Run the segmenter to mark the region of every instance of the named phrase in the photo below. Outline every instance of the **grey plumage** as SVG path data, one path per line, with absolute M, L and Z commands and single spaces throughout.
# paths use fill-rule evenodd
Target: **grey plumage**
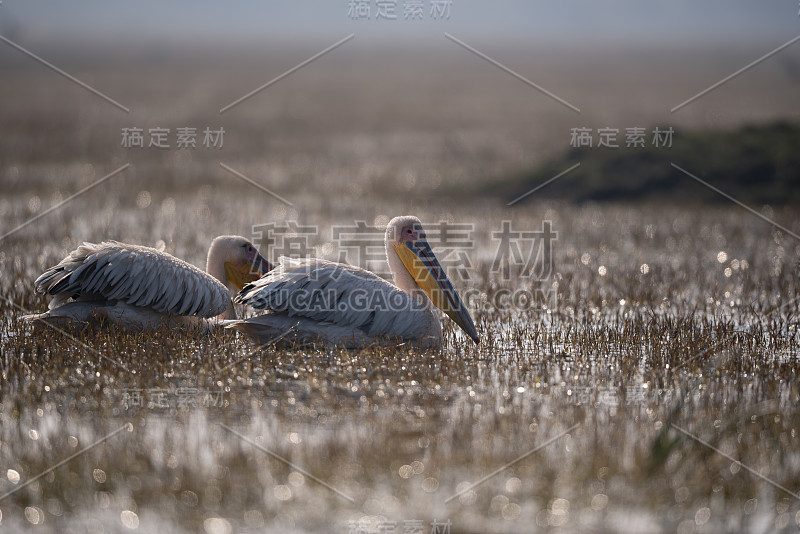
M 223 312 L 230 303 L 230 294 L 224 285 L 198 268 L 164 252 L 148 247 L 132 245 L 111 241 L 98 244 L 85 243 L 72 252 L 57 265 L 45 271 L 34 283 L 37 293 L 50 295 L 54 297 L 48 306 L 51 310 L 75 301 L 118 302 L 163 313 L 211 318 Z
M 244 287 L 234 301 L 262 310 L 272 312 L 255 318 L 234 322 L 232 326 L 244 331 L 272 325 L 271 333 L 293 323 L 286 318 L 299 318 L 297 330 L 307 333 L 315 331 L 322 340 L 334 344 L 363 345 L 365 339 L 404 339 L 421 341 L 423 345 L 439 343 L 441 335 L 441 325 L 424 294 L 409 294 L 372 273 L 354 266 L 311 258 L 298 260 L 283 257 L 279 261 L 279 266 L 258 280 Z

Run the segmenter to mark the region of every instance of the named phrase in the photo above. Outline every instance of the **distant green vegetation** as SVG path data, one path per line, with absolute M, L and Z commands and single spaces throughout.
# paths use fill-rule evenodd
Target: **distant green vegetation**
M 594 147 L 575 148 L 535 169 L 492 184 L 484 193 L 501 196 L 510 201 L 538 186 L 577 163 L 579 167 L 533 194 L 529 198 L 557 198 L 576 202 L 591 201 L 623 201 L 664 200 L 682 202 L 727 202 L 722 196 L 673 167 L 673 163 L 738 200 L 755 204 L 800 204 L 800 123 L 777 122 L 768 125 L 748 126 L 732 131 L 689 131 L 675 128 L 672 148 L 654 148 L 648 138 L 644 148 L 625 148 L 624 130 L 618 136 L 619 148 L 597 147 L 596 138 Z

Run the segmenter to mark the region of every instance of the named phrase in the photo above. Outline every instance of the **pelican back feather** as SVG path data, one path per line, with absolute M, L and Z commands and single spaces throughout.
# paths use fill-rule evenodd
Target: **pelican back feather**
M 213 317 L 223 312 L 230 302 L 230 294 L 224 285 L 200 269 L 169 254 L 152 248 L 110 241 L 97 244 L 85 243 L 72 252 L 57 265 L 46 270 L 34 283 L 36 292 L 53 296 L 49 306 L 53 309 L 72 301 L 90 301 L 119 302 L 152 310 L 156 312 L 190 316 Z
M 277 268 L 256 281 L 245 286 L 234 301 L 256 308 L 294 317 L 304 317 L 320 323 L 358 328 L 372 338 L 392 338 L 415 339 L 441 336 L 441 326 L 425 296 L 406 293 L 373 273 L 350 265 L 312 258 L 298 260 L 282 257 Z

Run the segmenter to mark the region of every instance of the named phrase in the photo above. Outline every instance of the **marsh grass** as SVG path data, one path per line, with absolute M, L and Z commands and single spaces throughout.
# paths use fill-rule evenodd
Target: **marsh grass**
M 450 519 L 453 532 L 527 531 L 533 525 L 542 530 L 628 532 L 794 530 L 800 502 L 747 470 L 746 466 L 793 492 L 798 491 L 798 386 L 797 277 L 790 260 L 798 245 L 762 222 L 728 210 L 538 205 L 514 222 L 538 227 L 539 216 L 551 219 L 560 236 L 553 249 L 552 283 L 557 283 L 557 308 L 495 308 L 491 296 L 500 288 L 533 282 L 491 273 L 492 249 L 488 234 L 505 215 L 500 209 L 483 208 L 476 232 L 474 278 L 460 284 L 469 294 L 483 343 L 475 348 L 447 321 L 442 351 L 420 352 L 404 346 L 354 351 L 261 349 L 227 330 L 200 338 L 176 331 L 139 334 L 100 329 L 68 336 L 51 329 L 35 330 L 19 321 L 20 309 L 0 300 L 3 327 L 0 408 L 3 494 L 116 429 L 121 432 L 0 501 L 3 523 L 13 530 L 39 522 L 43 531 L 128 531 L 134 517 L 140 531 L 348 531 L 352 520 L 375 532 L 382 521 Z M 4 252 L 3 296 L 25 310 L 42 311 L 45 302 L 32 292 L 31 283 L 40 270 L 58 259 L 57 246 L 43 253 L 18 241 Z M 467 486 L 575 425 L 579 426 L 471 490 Z M 169 242 L 202 266 L 202 238 Z M 153 240 L 173 216 L 156 212 L 148 223 Z M 65 214 L 92 226 L 78 202 Z M 244 440 L 231 429 L 291 463 L 286 464 Z M 680 432 L 697 436 L 741 465 Z M 309 474 L 334 487 L 353 502 L 317 483 Z M 789 211 L 773 215 L 796 226 Z M 724 275 L 735 259 L 740 268 Z M 114 219 L 134 217 L 123 210 Z
M 0 226 L 4 233 L 128 161 L 131 168 L 0 242 L 0 530 L 51 532 L 351 532 L 358 526 L 377 533 L 381 521 L 417 521 L 452 521 L 452 532 L 794 532 L 800 523 L 800 501 L 746 468 L 795 493 L 800 491 L 800 411 L 797 262 L 800 246 L 791 237 L 733 205 L 575 205 L 531 199 L 510 209 L 478 199 L 452 200 L 446 191 L 528 168 L 564 146 L 575 118 L 479 69 L 472 62 L 384 64 L 383 56 L 372 58 L 387 76 L 359 84 L 365 63 L 331 55 L 329 63 L 319 63 L 220 119 L 218 107 L 285 68 L 279 61 L 187 72 L 160 67 L 70 69 L 133 108 L 132 116 L 119 116 L 76 87 L 55 91 L 49 72 L 20 69 L 1 88 L 12 103 L 2 108 Z M 115 240 L 158 246 L 202 268 L 210 239 L 219 234 L 251 235 L 255 225 L 290 220 L 319 227 L 311 245 L 319 255 L 331 248 L 331 226 L 361 220 L 377 224 L 403 212 L 428 220 L 475 224 L 469 279 L 453 281 L 468 298 L 483 342 L 476 348 L 445 318 L 445 348 L 422 353 L 405 346 L 354 351 L 257 349 L 229 330 L 198 338 L 178 331 L 137 334 L 105 329 L 66 335 L 53 329 L 35 330 L 18 320 L 21 314 L 46 310 L 46 301 L 32 292 L 35 278 L 83 241 Z M 685 78 L 633 102 L 600 62 L 576 76 L 561 63 L 549 67 L 548 85 L 586 89 L 578 100 L 608 111 L 615 127 L 657 123 L 675 94 L 690 94 L 700 82 Z M 491 237 L 504 220 L 533 231 L 548 219 L 559 234 L 552 251 L 552 273 L 543 283 L 491 271 L 498 244 Z M 121 127 L 219 126 L 229 129 L 228 143 L 222 152 L 126 151 L 118 146 Z M 726 110 L 725 122 L 774 117 L 797 100 L 791 85 L 774 85 L 780 94 L 740 107 L 735 92 L 720 94 L 707 111 Z M 555 290 L 557 300 L 525 308 L 497 304 L 503 289 Z M 219 169 L 221 160 L 292 200 L 289 207 Z M 800 220 L 792 209 L 755 206 L 763 215 L 798 233 Z M 688 125 L 704 121 L 705 107 L 683 114 Z M 785 75 L 765 64 L 759 75 L 785 81 Z M 473 489 L 471 483 L 528 454 Z M 741 78 L 743 92 L 767 78 Z M 736 461 L 680 432 L 691 433 Z M 439 95 L 421 106 L 418 94 Z

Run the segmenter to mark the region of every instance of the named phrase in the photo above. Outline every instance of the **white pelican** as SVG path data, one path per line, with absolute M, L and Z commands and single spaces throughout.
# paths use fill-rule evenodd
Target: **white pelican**
M 46 270 L 34 283 L 36 292 L 53 296 L 47 313 L 26 316 L 22 319 L 33 323 L 41 321 L 69 327 L 84 327 L 91 323 L 111 323 L 138 330 L 153 329 L 163 326 L 182 326 L 209 329 L 218 319 L 236 319 L 230 289 L 242 287 L 273 268 L 258 252 L 251 242 L 241 236 L 219 236 L 212 241 L 207 258 L 207 273 L 171 255 L 153 248 L 109 241 L 98 244 L 86 243 L 74 250 L 57 265 Z
M 295 259 L 281 258 L 278 267 L 256 281 L 244 287 L 235 300 L 258 309 L 269 310 L 266 314 L 246 319 L 228 322 L 227 327 L 237 329 L 265 342 L 281 337 L 300 345 L 318 344 L 354 348 L 375 344 L 408 341 L 418 347 L 434 347 L 442 344 L 442 326 L 433 304 L 451 317 L 475 343 L 479 342 L 478 333 L 468 312 L 432 251 L 418 218 L 411 216 L 395 217 L 387 226 L 385 241 L 386 257 L 396 285 L 392 285 L 375 274 L 353 266 L 319 259 Z

